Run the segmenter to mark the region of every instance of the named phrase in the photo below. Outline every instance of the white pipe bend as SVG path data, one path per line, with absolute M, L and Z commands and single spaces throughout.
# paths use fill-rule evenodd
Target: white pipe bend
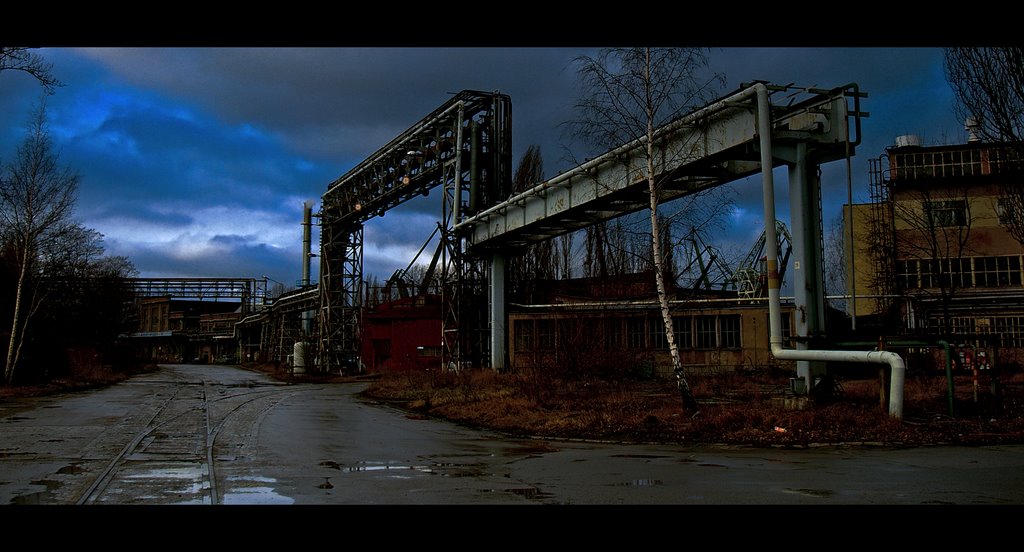
M 898 354 L 888 351 L 797 350 L 783 348 L 781 330 L 780 281 L 778 271 L 778 252 L 775 222 L 776 218 L 774 192 L 770 105 L 767 88 L 762 82 L 754 85 L 757 101 L 757 122 L 761 155 L 762 181 L 766 242 L 766 257 L 768 286 L 770 341 L 771 351 L 775 358 L 783 360 L 850 362 L 887 364 L 891 367 L 889 412 L 891 417 L 901 419 L 903 414 L 903 394 L 905 374 L 905 363 Z

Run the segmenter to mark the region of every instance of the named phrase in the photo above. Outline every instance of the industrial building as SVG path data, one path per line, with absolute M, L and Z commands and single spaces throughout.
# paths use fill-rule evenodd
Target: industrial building
M 155 362 L 199 362 L 234 361 L 238 359 L 238 347 L 235 326 L 239 318 L 265 303 L 266 282 L 250 278 L 133 278 L 127 280 L 137 298 L 138 328 L 127 336 L 134 344 L 141 358 Z
M 513 369 L 544 369 L 565 371 L 621 373 L 643 377 L 671 377 L 673 368 L 669 354 L 664 325 L 651 273 L 643 273 L 607 278 L 589 278 L 547 283 L 541 287 L 548 290 L 541 304 L 509 304 L 509 362 Z M 674 289 L 669 293 L 673 335 L 685 370 L 699 373 L 741 369 L 755 369 L 778 365 L 768 346 L 768 308 L 764 297 L 752 298 L 740 297 L 734 291 L 693 293 L 689 290 Z M 782 312 L 782 335 L 788 346 L 792 333 L 792 303 L 785 303 Z M 623 286 L 614 286 L 615 281 L 626 282 L 631 293 L 622 293 Z
M 917 136 L 902 136 L 877 159 L 870 160 L 870 203 L 844 207 L 849 292 L 848 313 L 858 319 L 858 325 L 878 328 L 882 333 L 950 340 L 980 351 L 998 348 L 1001 362 L 1024 362 L 1024 290 L 1022 268 L 1024 246 L 1012 236 L 1014 200 L 1024 186 L 1024 166 L 1016 148 L 1008 144 L 986 143 L 974 139 L 955 145 L 923 146 Z

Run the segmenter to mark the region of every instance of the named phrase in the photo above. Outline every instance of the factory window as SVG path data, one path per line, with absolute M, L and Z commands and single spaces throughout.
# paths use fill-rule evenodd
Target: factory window
M 927 219 L 934 227 L 940 227 L 965 226 L 967 221 L 967 206 L 965 200 L 953 200 L 951 201 L 929 201 L 925 203 L 925 210 Z
M 673 328 L 675 340 L 678 348 L 683 349 L 691 349 L 693 346 L 692 334 L 693 336 L 692 325 L 692 317 L 687 316 L 673 317 Z
M 538 350 L 549 351 L 555 349 L 555 330 L 554 321 L 550 320 L 536 320 L 537 346 Z
M 623 349 L 622 319 L 616 318 L 609 318 L 605 320 L 604 330 L 605 340 L 605 349 L 609 351 L 615 351 Z
M 645 348 L 645 319 L 641 318 L 628 318 L 625 320 L 626 326 L 626 336 L 628 348 L 633 349 L 641 349 Z
M 974 280 L 977 287 L 1021 286 L 1021 264 L 1019 256 L 1001 256 L 999 257 L 982 257 L 974 258 Z
M 721 348 L 732 349 L 736 349 L 740 348 L 740 319 L 739 315 L 723 315 L 719 317 L 720 331 L 720 344 Z
M 533 320 L 515 320 L 513 328 L 515 335 L 515 351 L 529 351 L 533 350 Z
M 995 332 L 1001 336 L 1001 342 L 1003 347 L 1024 347 L 1024 317 L 1018 316 L 1002 316 L 1000 317 L 994 317 Z
M 1018 211 L 1020 207 L 1019 203 L 1011 198 L 998 198 L 996 206 L 996 210 L 998 217 L 999 223 L 1003 225 L 1012 225 L 1019 216 Z
M 648 319 L 651 338 L 651 348 L 656 349 L 666 349 L 667 347 L 665 328 L 664 323 L 660 317 Z
M 696 334 L 696 349 L 712 349 L 718 347 L 716 332 L 716 316 L 695 316 Z

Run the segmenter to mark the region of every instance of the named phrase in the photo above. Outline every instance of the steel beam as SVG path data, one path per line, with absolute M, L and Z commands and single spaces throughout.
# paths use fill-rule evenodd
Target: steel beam
M 469 251 L 498 250 L 530 242 L 538 236 L 551 237 L 647 207 L 644 150 L 645 138 L 619 147 L 473 216 L 456 226 L 467 234 Z M 658 201 L 665 202 L 750 175 L 760 170 L 757 141 L 758 133 L 750 86 L 659 128 L 655 135 L 656 169 L 664 191 Z M 838 159 L 845 154 L 847 117 L 861 115 L 846 108 L 847 88 L 827 91 L 801 89 L 808 99 L 773 108 L 773 131 L 778 142 L 814 142 L 822 160 Z

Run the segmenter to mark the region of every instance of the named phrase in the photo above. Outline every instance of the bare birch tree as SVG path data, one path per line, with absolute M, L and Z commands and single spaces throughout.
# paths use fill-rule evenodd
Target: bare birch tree
M 584 56 L 576 59 L 581 95 L 576 107 L 579 118 L 570 124 L 574 134 L 592 145 L 609 148 L 633 141 L 643 142 L 645 165 L 642 177 L 647 183 L 649 199 L 650 244 L 659 303 L 674 372 L 684 408 L 696 415 L 700 411 L 683 370 L 678 348 L 674 336 L 665 275 L 661 228 L 658 207 L 663 180 L 660 176 L 660 160 L 655 156 L 654 131 L 661 125 L 704 104 L 723 81 L 722 75 L 707 76 L 708 60 L 706 51 L 698 48 L 643 48 L 611 48 L 600 51 L 596 57 Z
M 0 216 L 6 240 L 13 251 L 17 275 L 14 297 L 12 321 L 5 363 L 4 379 L 9 384 L 15 373 L 29 320 L 39 307 L 41 299 L 36 293 L 35 278 L 42 264 L 42 254 L 55 249 L 55 244 L 76 228 L 70 221 L 76 197 L 79 176 L 68 168 L 60 166 L 52 145 L 46 123 L 45 103 L 41 102 L 31 114 L 27 137 L 17 150 L 14 160 L 6 166 L 0 178 Z

